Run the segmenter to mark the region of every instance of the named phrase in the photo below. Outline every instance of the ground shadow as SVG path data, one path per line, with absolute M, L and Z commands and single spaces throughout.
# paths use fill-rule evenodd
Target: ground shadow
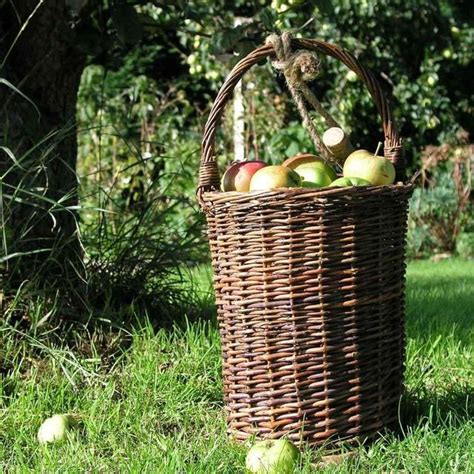
M 437 263 L 419 262 L 412 265 L 408 272 L 407 291 L 407 340 L 424 341 L 432 348 L 438 340 L 441 345 L 449 339 L 452 345 L 460 350 L 472 346 L 472 336 L 474 328 L 473 308 L 474 298 L 474 272 L 465 265 L 460 266 L 451 261 Z M 447 424 L 460 424 L 474 418 L 474 385 L 467 379 L 449 387 L 436 391 L 427 384 L 413 388 L 408 386 L 401 400 L 398 432 L 403 436 L 421 423 L 427 423 L 432 430 L 440 429 Z M 417 363 L 417 355 L 411 363 Z
M 432 430 L 436 430 L 448 424 L 451 426 L 461 425 L 467 421 L 474 419 L 474 386 L 465 386 L 461 387 L 454 387 L 445 394 L 441 395 L 431 391 L 427 391 L 421 395 L 414 394 L 408 391 L 403 395 L 400 406 L 400 415 L 399 426 L 395 429 L 401 437 L 405 437 L 412 427 L 418 426 L 421 423 L 426 423 Z

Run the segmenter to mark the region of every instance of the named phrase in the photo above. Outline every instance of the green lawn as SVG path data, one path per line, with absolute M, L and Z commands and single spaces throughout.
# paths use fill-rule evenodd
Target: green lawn
M 130 347 L 118 356 L 110 357 L 100 336 L 96 334 L 86 356 L 46 344 L 47 338 L 38 336 L 28 340 L 35 357 L 13 345 L 5 345 L 8 325 L 0 326 L 4 343 L 0 350 L 0 364 L 11 366 L 8 371 L 0 366 L 0 472 L 73 472 L 238 473 L 243 471 L 246 448 L 235 444 L 226 437 L 222 405 L 218 335 L 214 324 L 200 322 L 173 331 L 163 330 L 156 333 L 146 323 L 132 334 Z M 408 270 L 408 310 L 407 392 L 401 407 L 400 432 L 385 435 L 372 446 L 358 449 L 356 456 L 322 472 L 474 472 L 474 263 L 452 260 L 438 263 L 418 262 L 410 264 Z M 36 432 L 43 418 L 59 412 L 74 412 L 82 415 L 85 427 L 65 444 L 41 448 L 36 441 Z M 305 451 L 300 472 L 316 472 L 312 465 L 322 453 Z M 204 292 L 209 290 L 207 272 L 200 272 Z

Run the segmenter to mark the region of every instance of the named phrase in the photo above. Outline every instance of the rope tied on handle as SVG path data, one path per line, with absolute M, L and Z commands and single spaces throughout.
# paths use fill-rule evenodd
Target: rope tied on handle
M 291 52 L 291 34 L 285 31 L 281 36 L 274 34 L 270 35 L 266 40 L 266 44 L 272 44 L 277 60 L 272 62 L 273 66 L 284 74 L 288 84 L 296 89 L 300 89 L 304 82 L 308 82 L 313 80 L 318 76 L 320 68 L 320 60 L 316 53 L 303 50 Z
M 308 87 L 307 83 L 313 80 L 318 76 L 320 69 L 320 60 L 315 52 L 305 50 L 291 51 L 291 34 L 288 32 L 284 32 L 280 35 L 272 34 L 266 38 L 266 44 L 270 44 L 274 49 L 277 60 L 272 62 L 273 66 L 284 74 L 290 93 L 296 105 L 304 126 L 308 132 L 315 146 L 327 161 L 334 162 L 333 158 L 321 139 L 310 116 L 305 104 L 305 98 L 325 120 L 329 127 L 340 127 L 330 114 L 324 109 L 319 101 Z

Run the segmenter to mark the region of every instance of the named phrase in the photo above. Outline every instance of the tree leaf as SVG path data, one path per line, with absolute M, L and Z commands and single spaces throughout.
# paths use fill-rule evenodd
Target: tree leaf
M 151 17 L 151 16 L 144 13 L 137 13 L 137 17 L 145 33 L 146 32 L 154 32 L 163 28 L 161 23 L 155 19 Z
M 264 8 L 261 12 L 259 16 L 261 21 L 263 25 L 267 31 L 275 31 L 276 29 L 275 23 L 277 18 L 276 17 L 272 9 L 268 8 Z
M 316 5 L 320 11 L 320 12 L 329 17 L 330 17 L 335 14 L 335 10 L 331 0 L 317 0 L 313 2 Z
M 236 44 L 245 37 L 246 25 L 238 25 L 238 26 L 219 31 L 214 35 L 213 40 L 213 45 L 212 50 L 213 54 L 220 54 L 226 52 L 234 51 Z

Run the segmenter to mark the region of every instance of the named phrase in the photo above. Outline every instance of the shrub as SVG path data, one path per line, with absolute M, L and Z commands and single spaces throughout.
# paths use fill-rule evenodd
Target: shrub
M 474 232 L 466 232 L 460 234 L 457 241 L 456 248 L 456 254 L 460 257 L 464 259 L 474 259 Z
M 421 186 L 415 190 L 411 202 L 408 229 L 408 253 L 410 257 L 425 257 L 433 253 L 442 252 L 454 253 L 458 238 L 464 230 L 469 231 L 473 226 L 471 195 L 472 183 L 473 148 L 469 143 L 467 132 L 462 131 L 457 134 L 453 144 L 447 144 L 437 147 L 431 146 L 426 148 L 422 155 Z

